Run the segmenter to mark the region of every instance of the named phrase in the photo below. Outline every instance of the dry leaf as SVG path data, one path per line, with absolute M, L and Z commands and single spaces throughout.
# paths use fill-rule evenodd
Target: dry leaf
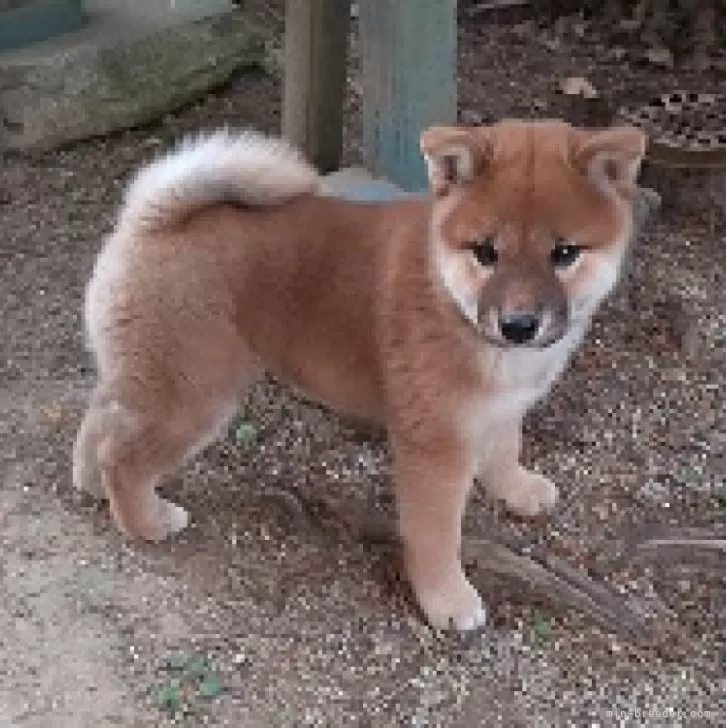
M 532 35 L 533 31 L 533 25 L 532 21 L 525 21 L 511 26 L 511 31 L 516 37 L 523 38 Z
M 61 406 L 58 404 L 52 404 L 44 408 L 43 413 L 46 420 L 51 424 L 57 424 L 62 419 L 63 413 Z
M 619 25 L 621 29 L 627 32 L 631 32 L 636 30 L 641 27 L 641 22 L 636 19 L 624 18 L 619 21 Z
M 674 62 L 673 55 L 670 50 L 664 47 L 654 47 L 647 50 L 645 54 L 645 58 L 654 65 L 670 69 L 673 68 Z
M 577 95 L 589 99 L 597 98 L 599 95 L 597 89 L 586 79 L 582 77 L 570 77 L 563 79 L 560 83 L 560 88 L 563 94 L 571 96 Z
M 482 115 L 478 112 L 470 109 L 465 109 L 461 111 L 460 118 L 463 124 L 480 125 L 483 123 L 483 119 Z

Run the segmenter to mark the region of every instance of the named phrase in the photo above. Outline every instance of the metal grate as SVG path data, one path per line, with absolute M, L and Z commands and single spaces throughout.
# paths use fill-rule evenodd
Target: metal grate
M 657 97 L 646 104 L 634 107 L 622 107 L 618 113 L 619 120 L 639 127 L 648 133 L 650 138 L 649 158 L 654 162 L 676 167 L 706 168 L 711 167 L 726 167 L 726 95 L 677 90 Z

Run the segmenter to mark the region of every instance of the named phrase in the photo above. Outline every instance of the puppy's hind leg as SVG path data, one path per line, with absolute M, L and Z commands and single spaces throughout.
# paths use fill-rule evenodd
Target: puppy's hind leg
M 103 487 L 101 472 L 98 460 L 98 448 L 103 435 L 104 411 L 98 404 L 98 389 L 93 394 L 88 408 L 79 429 L 74 443 L 72 455 L 72 476 L 74 487 L 97 498 L 106 498 L 106 493 Z
M 104 486 L 110 501 L 111 513 L 118 527 L 130 537 L 152 541 L 159 541 L 187 526 L 189 518 L 185 509 L 158 496 L 156 490 L 163 477 L 175 471 L 187 457 L 210 439 L 210 435 L 220 424 L 220 408 L 213 412 L 206 408 L 179 407 L 174 411 L 157 410 L 127 404 L 122 401 L 110 401 L 104 414 L 103 434 L 98 449 L 98 461 Z

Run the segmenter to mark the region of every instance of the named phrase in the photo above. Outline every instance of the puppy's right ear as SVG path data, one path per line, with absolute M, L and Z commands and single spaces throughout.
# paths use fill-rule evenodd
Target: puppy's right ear
M 420 147 L 428 168 L 429 185 L 436 196 L 444 196 L 452 187 L 468 184 L 481 169 L 487 156 L 486 142 L 480 128 L 475 130 L 464 127 L 451 127 L 437 126 L 426 129 L 420 136 Z

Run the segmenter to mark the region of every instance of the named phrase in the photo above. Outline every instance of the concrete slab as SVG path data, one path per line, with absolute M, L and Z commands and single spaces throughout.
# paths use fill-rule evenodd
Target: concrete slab
M 330 196 L 343 198 L 360 202 L 377 202 L 426 195 L 425 191 L 412 193 L 404 190 L 395 184 L 385 179 L 375 177 L 363 167 L 351 167 L 339 170 L 324 177 L 324 193 Z
M 229 0 L 147 0 L 137 3 L 118 0 L 87 0 L 89 23 L 81 29 L 20 49 L 0 54 L 0 150 L 42 151 L 70 141 L 148 122 L 188 102 L 215 85 L 223 82 L 239 68 L 262 65 L 264 54 L 263 38 L 246 14 Z

